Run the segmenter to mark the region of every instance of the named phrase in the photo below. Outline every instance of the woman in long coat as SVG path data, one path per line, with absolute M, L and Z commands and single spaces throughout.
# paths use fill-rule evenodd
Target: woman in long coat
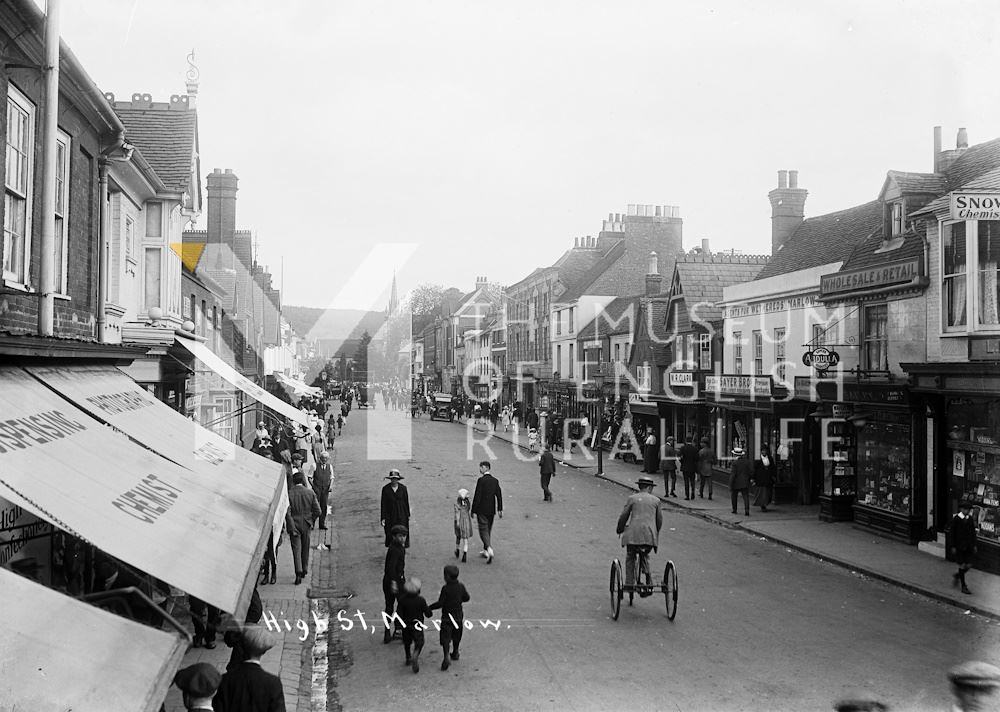
M 760 507 L 761 511 L 767 512 L 767 505 L 772 501 L 773 486 L 777 476 L 775 460 L 771 453 L 768 445 L 763 444 L 760 450 L 761 457 L 754 462 L 754 483 L 758 488 L 754 504 Z
M 643 449 L 643 468 L 641 472 L 653 474 L 659 471 L 659 449 L 655 431 L 648 427 Z

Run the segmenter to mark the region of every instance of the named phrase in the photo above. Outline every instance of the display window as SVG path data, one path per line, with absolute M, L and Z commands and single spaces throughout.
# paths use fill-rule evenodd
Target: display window
M 864 427 L 857 429 L 856 440 L 857 444 L 856 459 L 858 503 L 906 516 L 914 514 L 914 482 L 912 464 L 912 436 L 909 412 L 876 411 Z
M 951 514 L 957 512 L 960 502 L 970 502 L 973 506 L 973 515 L 977 523 L 979 538 L 994 542 L 998 540 L 997 525 L 1000 520 L 1000 400 L 956 398 L 948 402 L 946 418 L 949 476 L 951 484 Z

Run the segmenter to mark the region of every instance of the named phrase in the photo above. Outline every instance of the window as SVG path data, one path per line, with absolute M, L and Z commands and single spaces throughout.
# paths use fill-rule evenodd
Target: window
M 135 226 L 133 218 L 127 215 L 125 219 L 124 240 L 125 255 L 128 260 L 135 261 Z
M 891 204 L 890 209 L 890 232 L 891 236 L 897 236 L 903 234 L 904 230 L 903 209 L 903 204 L 900 202 Z
M 813 348 L 824 345 L 825 339 L 826 328 L 824 324 L 812 324 L 812 334 L 811 347 Z
M 695 353 L 695 334 L 687 334 L 685 337 L 685 367 L 689 368 L 693 367 L 696 356 Z
M 144 255 L 144 299 L 143 306 L 146 311 L 153 307 L 161 307 L 161 279 L 162 273 L 161 252 L 160 248 L 146 248 Z
M 146 204 L 146 237 L 150 238 L 157 237 L 162 237 L 162 220 L 163 216 L 162 203 L 156 202 L 150 202 Z
M 754 366 L 754 375 L 763 375 L 763 349 L 762 332 L 758 330 L 752 331 L 752 338 Z
M 196 301 L 196 295 L 191 294 L 188 301 L 188 308 L 185 317 L 193 322 L 195 321 Z
M 562 360 L 562 346 L 557 344 L 556 351 L 556 362 L 554 365 L 554 369 L 557 373 L 561 370 Z
M 636 371 L 638 386 L 638 390 L 641 392 L 647 392 L 651 390 L 651 366 L 645 365 L 637 366 Z
M 619 362 L 621 361 L 621 357 L 620 350 L 621 344 L 617 342 L 614 346 L 614 361 Z
M 571 306 L 568 311 L 568 333 L 574 333 L 574 314 L 575 308 Z
M 35 107 L 12 85 L 8 84 L 5 185 L 4 200 L 3 278 L 27 286 L 29 279 L 31 220 L 31 186 L 32 174 Z
M 966 231 L 966 222 L 961 222 L 943 226 L 942 235 L 942 288 L 942 307 L 944 311 L 944 328 L 966 326 L 967 290 L 966 268 L 967 264 Z
M 708 371 L 712 369 L 711 348 L 711 334 L 707 333 L 703 333 L 698 336 L 699 342 L 699 365 L 699 369 Z
M 562 310 L 556 311 L 556 334 L 557 336 L 562 334 Z
M 58 293 L 64 295 L 68 294 L 68 272 L 67 268 L 68 250 L 68 224 L 67 217 L 69 201 L 70 151 L 69 153 L 70 137 L 61 131 L 57 134 L 56 149 L 55 206 L 55 222 L 53 256 L 53 286 Z
M 568 346 L 568 378 L 572 379 L 574 376 L 574 344 L 570 343 Z
M 743 354 L 742 331 L 734 331 L 733 334 L 734 371 L 734 373 L 738 375 L 743 373 Z
M 624 351 L 624 359 L 626 363 L 630 360 L 630 346 L 629 342 L 625 342 Z
M 777 366 L 777 377 L 780 382 L 786 382 L 786 328 L 774 328 L 775 358 Z
M 888 365 L 887 304 L 865 306 L 863 315 L 864 327 L 864 367 L 869 370 L 878 371 L 888 371 Z
M 998 314 L 998 270 L 1000 266 L 1000 221 L 978 221 L 977 236 L 977 256 L 978 270 L 977 293 L 977 324 L 996 328 L 1000 323 L 1000 314 Z

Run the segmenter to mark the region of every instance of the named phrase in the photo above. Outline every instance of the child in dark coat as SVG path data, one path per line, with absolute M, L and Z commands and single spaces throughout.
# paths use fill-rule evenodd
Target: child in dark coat
M 420 594 L 421 583 L 419 579 L 412 577 L 403 585 L 403 595 L 398 599 L 397 612 L 404 623 L 402 638 L 406 658 L 405 663 L 411 666 L 414 673 L 419 673 L 419 656 L 425 643 L 424 628 L 424 618 L 433 615 L 426 601 Z M 411 657 L 411 644 L 413 648 L 413 652 Z
M 470 597 L 464 585 L 458 581 L 459 573 L 458 567 L 454 565 L 448 565 L 444 567 L 445 585 L 442 587 L 438 601 L 430 605 L 430 610 L 441 609 L 442 615 L 440 634 L 440 643 L 443 649 L 443 659 L 440 670 L 447 670 L 450 664 L 449 659 L 449 646 L 451 647 L 450 660 L 458 660 L 460 656 L 459 649 L 463 631 L 464 614 L 462 604 L 469 601 Z

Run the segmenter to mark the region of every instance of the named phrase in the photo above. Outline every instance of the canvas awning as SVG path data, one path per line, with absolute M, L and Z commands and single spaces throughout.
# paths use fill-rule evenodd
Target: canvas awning
M 306 413 L 281 400 L 265 390 L 237 371 L 213 352 L 203 343 L 189 339 L 178 337 L 175 342 L 182 346 L 223 379 L 263 405 L 299 423 L 307 429 L 311 427 Z
M 112 710 L 129 710 L 157 712 L 188 645 L 184 637 L 140 624 L 54 591 L 0 567 L 0 609 L 3 613 L 3 643 L 0 647 L 0 701 L 3 709 L 43 711 L 70 710 L 101 712 Z
M 0 497 L 11 493 L 32 512 L 120 559 L 240 618 L 244 614 L 256 572 L 246 570 L 262 535 L 262 521 L 268 521 L 273 509 L 264 506 L 263 485 L 259 494 L 252 485 L 245 493 L 234 477 L 207 475 L 208 465 L 192 462 L 191 470 L 135 443 L 125 435 L 96 420 L 20 368 L 0 366 Z M 281 478 L 275 478 L 272 492 L 277 496 Z M 127 419 L 141 419 L 130 411 Z
M 634 401 L 629 403 L 628 407 L 630 412 L 635 415 L 650 416 L 658 416 L 659 414 L 657 402 L 650 402 Z
M 288 376 L 279 372 L 274 374 L 279 382 L 291 389 L 297 394 L 314 395 L 318 396 L 323 394 L 322 389 L 315 387 L 308 386 L 305 382 Z
M 229 556 L 246 568 L 236 610 L 244 610 L 249 601 L 273 520 L 279 516 L 283 519 L 287 503 L 283 470 L 279 463 L 261 457 L 223 438 L 168 407 L 126 375 L 112 366 L 68 367 L 26 367 L 27 371 L 94 417 L 115 427 L 137 442 L 187 469 L 199 474 L 237 511 L 242 513 L 241 527 L 233 530 L 227 548 Z

